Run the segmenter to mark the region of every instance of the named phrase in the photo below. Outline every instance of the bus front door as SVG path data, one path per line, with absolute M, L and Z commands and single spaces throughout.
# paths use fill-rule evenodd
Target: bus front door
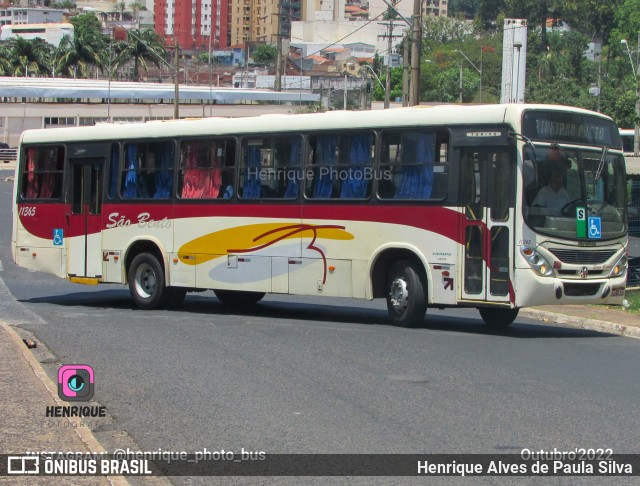
M 70 159 L 71 184 L 70 191 L 70 206 L 66 215 L 67 264 L 67 272 L 70 277 L 79 277 L 100 278 L 102 274 L 101 235 L 102 186 L 102 176 L 105 159 L 101 157 Z
M 461 195 L 464 206 L 464 216 L 462 224 L 461 272 L 462 285 L 459 291 L 460 300 L 502 302 L 507 303 L 512 289 L 510 281 L 512 262 L 514 204 L 515 198 L 515 153 L 511 147 L 475 147 L 461 149 Z

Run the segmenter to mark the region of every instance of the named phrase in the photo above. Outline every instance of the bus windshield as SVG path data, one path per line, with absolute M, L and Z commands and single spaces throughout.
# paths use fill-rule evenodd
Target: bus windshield
M 523 166 L 524 188 L 524 213 L 526 222 L 533 230 L 546 235 L 574 240 L 605 239 L 617 238 L 624 235 L 626 231 L 625 171 L 623 157 L 618 154 L 613 154 L 604 149 L 588 148 L 561 148 L 556 145 L 541 147 L 537 147 L 535 158 L 530 147 L 526 147 Z M 587 221 L 591 217 L 599 218 L 600 230 L 591 234 L 581 229 L 581 224 L 576 222 L 580 219 Z

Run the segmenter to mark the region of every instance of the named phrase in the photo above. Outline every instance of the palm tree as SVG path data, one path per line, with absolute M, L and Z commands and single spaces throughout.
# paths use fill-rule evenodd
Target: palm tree
M 82 77 L 87 77 L 91 66 L 103 68 L 104 53 L 108 46 L 107 37 L 102 34 L 100 23 L 94 15 L 90 14 L 84 14 L 72 18 L 71 21 L 74 26 L 74 36 L 73 41 L 69 45 L 64 64 L 70 72 L 73 66 L 74 74 L 78 74 Z
M 13 45 L 11 51 L 11 58 L 13 61 L 13 76 L 29 76 L 29 74 L 38 74 L 48 71 L 46 57 L 50 46 L 43 40 L 38 38 L 32 40 L 28 40 L 17 36 L 13 41 Z
M 11 52 L 9 48 L 4 46 L 0 46 L 0 76 L 7 76 L 12 75 L 13 71 L 11 59 Z
M 147 63 L 150 62 L 160 68 L 166 53 L 164 46 L 164 39 L 152 30 L 146 30 L 142 32 L 136 29 L 136 30 L 127 31 L 127 45 L 125 49 L 117 55 L 115 62 L 115 67 L 118 68 L 131 61 L 134 63 L 133 77 L 135 81 L 139 80 L 139 67 L 147 71 Z

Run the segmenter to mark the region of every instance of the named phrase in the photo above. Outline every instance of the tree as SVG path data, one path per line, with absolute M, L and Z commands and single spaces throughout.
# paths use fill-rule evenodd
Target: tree
M 255 63 L 260 64 L 269 64 L 273 63 L 276 59 L 277 55 L 277 49 L 275 45 L 267 44 L 261 44 L 256 47 L 252 54 L 252 57 Z
M 76 8 L 76 3 L 70 0 L 62 0 L 62 1 L 54 3 L 53 3 L 52 7 L 59 9 L 65 9 L 72 10 Z
M 478 14 L 479 8 L 480 0 L 450 0 L 448 4 L 448 16 L 457 18 L 472 19 Z
M 61 75 L 70 75 L 71 66 L 68 62 L 68 53 L 73 47 L 73 42 L 69 36 L 65 34 L 57 47 L 50 45 L 45 57 L 46 65 L 50 75 L 55 78 Z
M 127 45 L 117 56 L 114 62 L 114 66 L 116 69 L 121 67 L 128 62 L 133 62 L 134 66 L 133 73 L 134 80 L 139 80 L 139 69 L 147 70 L 147 63 L 150 62 L 156 66 L 161 67 L 166 54 L 164 46 L 164 39 L 150 29 L 145 31 L 135 30 L 127 31 Z
M 13 62 L 13 76 L 24 76 L 35 75 L 47 72 L 46 56 L 49 48 L 47 43 L 41 39 L 37 38 L 32 40 L 28 40 L 20 37 L 16 37 L 13 42 L 13 46 L 11 50 L 11 54 Z
M 74 66 L 74 74 L 78 74 L 82 77 L 87 77 L 91 66 L 103 68 L 104 51 L 108 48 L 107 37 L 101 33 L 101 25 L 98 19 L 92 14 L 81 14 L 71 19 L 71 22 L 74 26 L 74 36 L 73 41 L 69 46 L 65 59 L 65 65 L 69 66 Z
M 4 45 L 0 45 L 0 76 L 9 76 L 13 73 L 12 63 L 11 61 L 12 57 L 10 49 Z
M 433 87 L 424 94 L 427 100 L 449 103 L 458 103 L 460 100 L 460 68 L 458 63 L 448 63 L 448 66 L 439 67 L 434 73 L 430 85 Z M 480 78 L 478 73 L 474 70 L 469 69 L 463 66 L 462 87 L 462 101 L 466 103 L 474 101 L 479 91 L 479 86 Z

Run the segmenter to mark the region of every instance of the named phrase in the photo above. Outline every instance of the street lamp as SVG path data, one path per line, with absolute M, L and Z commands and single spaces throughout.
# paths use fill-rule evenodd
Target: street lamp
M 462 55 L 480 75 L 479 101 L 482 102 L 482 68 L 479 68 L 469 59 L 465 53 L 459 50 L 455 50 L 452 52 L 456 52 Z M 460 94 L 461 98 L 460 101 L 462 104 L 462 63 L 460 63 Z M 429 62 L 431 61 L 426 61 Z
M 634 129 L 634 156 L 638 156 L 640 152 L 640 81 L 638 75 L 638 69 L 640 66 L 634 66 L 634 65 L 628 43 L 626 39 L 622 39 L 621 44 L 625 45 L 634 77 L 636 85 L 635 113 L 636 117 Z M 638 37 L 639 47 L 640 49 L 640 33 Z
M 622 39 L 620 42 L 626 47 L 627 54 L 628 54 L 632 70 L 634 77 L 636 77 L 636 73 L 635 66 L 634 66 L 631 54 L 629 47 L 628 42 L 626 39 Z
M 364 63 L 362 66 L 364 68 L 368 68 L 376 80 L 383 90 L 385 89 L 385 87 L 373 69 L 369 64 Z

